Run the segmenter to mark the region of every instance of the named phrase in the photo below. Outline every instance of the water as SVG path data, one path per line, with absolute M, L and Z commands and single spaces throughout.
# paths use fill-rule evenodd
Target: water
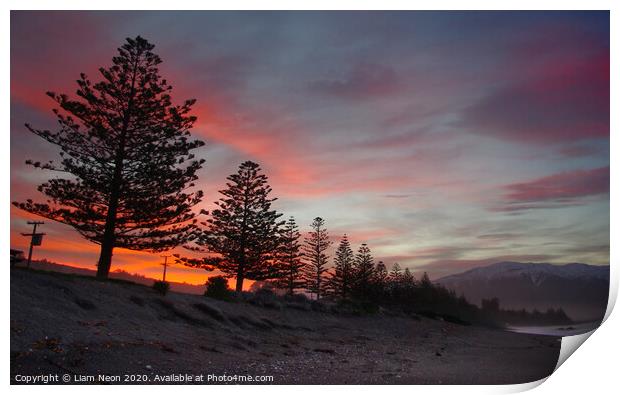
M 510 326 L 506 329 L 513 332 L 532 334 L 564 337 L 565 336 L 573 336 L 589 332 L 597 328 L 600 324 L 600 322 L 586 322 L 588 323 L 570 324 L 555 326 Z

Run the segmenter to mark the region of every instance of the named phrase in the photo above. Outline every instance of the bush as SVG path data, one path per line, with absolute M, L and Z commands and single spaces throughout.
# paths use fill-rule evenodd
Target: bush
M 282 304 L 278 296 L 271 290 L 262 288 L 254 293 L 252 293 L 248 296 L 247 301 L 252 304 L 262 307 L 274 309 L 282 309 Z
M 311 301 L 310 300 L 305 294 L 301 293 L 297 293 L 290 295 L 288 294 L 284 295 L 284 300 L 291 303 L 298 303 L 303 304 L 308 303 Z
M 164 295 L 169 291 L 170 285 L 168 282 L 162 281 L 155 281 L 153 285 L 153 289 L 159 293 L 161 293 L 163 295 Z
M 206 285 L 206 290 L 204 295 L 211 298 L 222 300 L 230 300 L 232 297 L 232 290 L 228 286 L 228 281 L 226 277 L 222 276 L 214 276 L 208 278 Z

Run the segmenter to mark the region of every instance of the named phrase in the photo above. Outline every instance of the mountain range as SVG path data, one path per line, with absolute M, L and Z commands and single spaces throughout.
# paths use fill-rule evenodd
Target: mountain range
M 562 308 L 574 321 L 599 321 L 603 318 L 607 304 L 609 288 L 609 266 L 598 266 L 579 263 L 572 263 L 561 265 L 541 263 L 499 262 L 488 266 L 479 267 L 457 274 L 450 275 L 439 279 L 436 282 L 463 295 L 471 302 L 480 305 L 482 299 L 499 298 L 501 308 L 523 309 L 544 311 L 549 308 Z

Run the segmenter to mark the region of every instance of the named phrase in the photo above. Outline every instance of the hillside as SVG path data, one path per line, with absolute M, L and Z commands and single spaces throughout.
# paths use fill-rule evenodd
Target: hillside
M 75 274 L 94 277 L 97 274 L 95 270 L 60 264 L 45 260 L 40 261 L 34 261 L 30 264 L 33 269 L 71 274 Z M 144 285 L 151 286 L 156 279 L 133 273 L 131 273 L 118 269 L 110 272 L 110 278 L 128 281 Z M 171 282 L 169 280 L 171 290 L 178 292 L 203 295 L 206 286 L 187 283 Z M 25 265 L 22 261 L 18 266 L 22 267 Z
M 560 265 L 541 263 L 500 262 L 488 266 L 475 268 L 462 273 L 450 275 L 436 281 L 460 294 L 464 294 L 469 301 L 479 304 L 483 298 L 499 297 L 501 307 L 513 309 L 537 309 L 543 311 L 550 307 L 555 308 L 561 307 L 573 319 L 579 321 L 597 321 L 603 318 L 607 304 L 609 285 L 609 267 L 588 265 L 579 263 Z
M 560 343 L 556 337 L 529 335 L 455 324 L 420 317 L 384 313 L 361 316 L 344 316 L 313 308 L 311 304 L 270 304 L 271 308 L 257 306 L 244 302 L 222 302 L 195 295 L 171 293 L 164 298 L 145 286 L 118 281 L 100 282 L 88 277 L 15 268 L 11 270 L 11 381 L 18 374 L 58 373 L 75 375 L 120 374 L 140 374 L 152 381 L 156 374 L 273 375 L 273 383 L 340 384 L 366 383 L 385 384 L 465 383 L 494 384 L 527 382 L 539 379 L 551 373 L 557 361 Z

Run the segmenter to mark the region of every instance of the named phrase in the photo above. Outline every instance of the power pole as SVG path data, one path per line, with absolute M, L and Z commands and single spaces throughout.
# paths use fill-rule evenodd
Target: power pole
M 42 242 L 42 238 L 45 233 L 36 233 L 37 226 L 45 223 L 42 221 L 28 221 L 26 224 L 33 225 L 33 229 L 32 233 L 22 233 L 22 236 L 30 236 L 31 238 L 28 257 L 27 262 L 27 268 L 29 268 L 31 263 L 33 248 L 35 245 L 40 246 Z
M 160 264 L 164 267 L 163 274 L 162 282 L 165 282 L 166 280 L 166 278 L 167 264 L 168 266 L 167 261 L 168 257 L 171 257 L 171 255 L 162 255 L 164 256 L 159 256 L 164 258 L 164 263 Z

